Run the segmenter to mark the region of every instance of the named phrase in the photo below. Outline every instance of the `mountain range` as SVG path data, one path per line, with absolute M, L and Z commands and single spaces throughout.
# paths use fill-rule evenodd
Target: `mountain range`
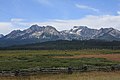
M 108 28 L 94 29 L 89 28 L 86 26 L 74 26 L 72 29 L 68 30 L 59 31 L 55 28 L 51 26 L 43 26 L 33 25 L 29 28 L 24 30 L 15 30 L 10 33 L 6 35 L 4 35 L 0 34 L 0 47 L 2 47 L 14 45 L 28 44 L 33 43 L 43 42 L 48 41 L 65 40 L 84 40 L 97 39 L 95 40 L 99 39 L 100 40 L 111 41 L 115 40 L 116 41 L 120 41 L 120 31 L 116 29 L 112 28 Z

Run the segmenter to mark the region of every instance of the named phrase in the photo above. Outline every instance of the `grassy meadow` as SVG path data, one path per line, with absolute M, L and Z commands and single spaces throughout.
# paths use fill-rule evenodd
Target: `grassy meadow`
M 67 67 L 71 66 L 74 67 L 78 67 L 81 65 L 87 65 L 104 66 L 118 64 L 120 64 L 120 59 L 115 60 L 111 58 L 118 57 L 119 59 L 120 52 L 120 50 L 1 50 L 0 53 L 0 71 L 5 70 L 16 70 L 32 68 L 40 67 L 38 68 L 47 67 Z M 78 73 L 74 72 L 73 74 L 62 73 L 56 74 L 41 74 L 25 76 L 2 76 L 1 75 L 0 80 L 120 80 L 120 71 L 111 72 L 76 72 Z M 104 55 L 111 55 L 115 57 L 109 58 L 105 58 Z M 101 57 L 96 57 L 96 55 L 98 55 Z M 95 57 L 94 57 L 90 55 L 95 55 Z M 101 55 L 103 56 L 100 56 Z M 118 56 L 115 56 L 116 55 Z M 81 57 L 82 56 L 84 57 Z M 86 56 L 88 57 L 85 57 Z
M 120 50 L 4 50 L 2 51 L 1 49 L 0 54 L 0 70 L 12 70 L 25 69 L 39 67 L 39 68 L 46 67 L 69 67 L 67 66 L 79 67 L 81 65 L 96 65 L 96 66 L 98 65 L 103 66 L 110 65 L 119 64 L 120 62 L 119 60 L 116 61 L 100 57 L 90 57 L 74 58 L 69 58 L 70 57 L 86 55 L 92 55 L 96 54 L 94 55 L 107 54 L 114 54 L 112 55 L 118 54 L 118 55 L 120 54 Z M 62 59 L 60 58 L 56 58 L 59 57 L 63 57 Z M 64 58 L 64 57 L 68 57 L 68 58 Z

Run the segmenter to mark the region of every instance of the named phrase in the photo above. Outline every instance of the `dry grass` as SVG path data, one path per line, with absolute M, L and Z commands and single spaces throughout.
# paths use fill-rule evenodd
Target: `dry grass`
M 56 56 L 53 58 L 94 58 L 92 57 L 97 58 L 105 58 L 109 60 L 118 61 L 120 61 L 120 54 L 88 54 L 86 55 L 82 54 L 84 55 L 80 54 L 82 55 L 79 55 L 75 56 L 77 55 L 73 56 Z
M 120 72 L 88 72 L 84 73 L 80 73 L 66 74 L 42 74 L 40 75 L 39 73 L 39 75 L 22 77 L 0 77 L 0 80 L 120 80 Z

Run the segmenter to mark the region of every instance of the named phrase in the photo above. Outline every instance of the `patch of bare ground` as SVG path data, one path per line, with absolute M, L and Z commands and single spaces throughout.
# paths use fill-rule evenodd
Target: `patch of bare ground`
M 69 56 L 56 56 L 53 58 L 94 58 L 92 57 L 97 58 L 105 58 L 109 60 L 118 61 L 120 61 L 120 54 L 87 54 L 89 55 L 82 54 L 84 55 L 80 54 L 82 55 Z

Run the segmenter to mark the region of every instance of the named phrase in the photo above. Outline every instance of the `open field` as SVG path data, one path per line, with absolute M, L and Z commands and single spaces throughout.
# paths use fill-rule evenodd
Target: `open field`
M 66 74 L 41 74 L 30 76 L 25 76 L 11 77 L 0 77 L 0 80 L 120 80 L 120 72 L 83 72 L 85 73 L 80 73 Z
M 67 67 L 71 66 L 74 67 L 79 67 L 81 65 L 87 65 L 104 66 L 109 65 L 120 64 L 119 57 L 120 59 L 120 50 L 4 50 L 2 51 L 1 49 L 0 54 L 0 70 L 12 70 L 25 69 L 38 67 L 42 68 L 43 67 Z M 60 58 L 54 58 L 57 57 L 63 57 L 62 59 Z
M 101 66 L 105 67 L 108 66 L 113 65 L 120 64 L 120 50 L 1 50 L 0 53 L 0 71 L 4 71 L 8 70 L 10 71 L 21 70 L 21 69 L 23 70 L 33 68 L 31 69 L 40 68 L 53 68 L 66 67 L 66 68 L 70 66 L 78 68 L 79 67 L 82 65 L 86 65 Z M 73 72 L 73 74 L 62 73 L 54 74 L 51 73 L 49 74 L 38 73 L 37 75 L 21 76 L 2 76 L 1 75 L 0 80 L 120 80 L 120 71 L 116 71 L 100 72 L 102 71 L 94 72 L 96 71 L 88 72 L 81 72 L 77 71 L 79 72 Z

